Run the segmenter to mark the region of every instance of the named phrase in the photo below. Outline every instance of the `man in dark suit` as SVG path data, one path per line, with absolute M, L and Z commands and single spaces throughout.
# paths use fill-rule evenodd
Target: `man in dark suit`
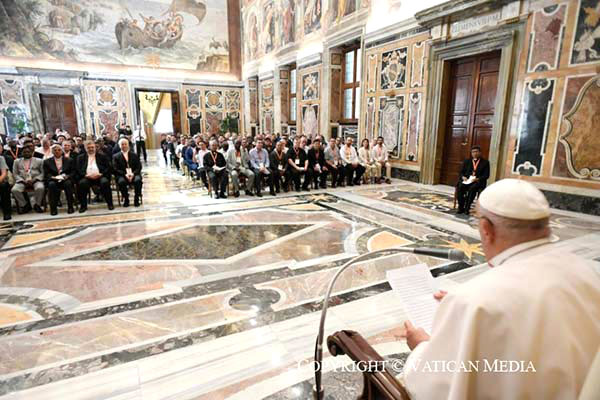
M 289 181 L 288 168 L 288 163 L 287 154 L 284 150 L 284 141 L 280 140 L 276 144 L 274 150 L 270 154 L 270 161 L 269 165 L 271 172 L 272 180 L 276 193 L 280 193 L 280 187 L 283 186 L 284 192 L 288 192 Z
M 50 211 L 53 216 L 58 214 L 57 207 L 60 196 L 61 190 L 65 191 L 68 207 L 68 214 L 74 213 L 73 200 L 73 192 L 72 177 L 74 174 L 74 164 L 72 160 L 63 156 L 63 151 L 60 145 L 56 144 L 52 146 L 53 157 L 46 159 L 43 164 L 45 184 L 48 190 L 49 195 Z
M 307 175 L 307 179 L 314 180 L 315 183 L 318 183 L 321 188 L 326 188 L 326 185 L 328 169 L 325 160 L 324 152 L 321 146 L 320 138 L 315 138 L 310 149 L 309 148 L 307 159 L 308 157 L 310 178 Z
M 221 198 L 225 199 L 227 197 L 225 192 L 227 187 L 228 177 L 226 168 L 227 164 L 224 155 L 218 151 L 218 142 L 214 139 L 210 141 L 210 151 L 204 155 L 203 161 L 203 165 L 208 175 L 212 188 L 212 190 L 215 194 L 217 199 Z
M 87 196 L 91 186 L 100 185 L 101 194 L 107 203 L 109 211 L 114 209 L 112 198 L 112 194 L 110 186 L 111 170 L 110 161 L 106 156 L 96 153 L 96 146 L 93 141 L 89 140 L 85 142 L 85 153 L 79 155 L 77 159 L 77 166 L 76 171 L 79 182 L 79 188 L 78 192 L 80 205 L 79 213 L 84 213 L 87 209 Z
M 308 165 L 308 161 L 305 150 L 300 146 L 300 140 L 297 135 L 294 139 L 293 147 L 289 149 L 287 154 L 288 160 L 288 172 L 290 176 L 290 179 L 294 184 L 296 192 L 300 192 L 301 178 L 304 177 L 304 182 L 302 185 L 302 189 L 306 191 L 310 191 L 309 187 L 309 174 L 307 173 Z
M 129 206 L 129 199 L 128 186 L 133 185 L 135 193 L 134 202 L 134 207 L 139 207 L 142 193 L 142 180 L 141 173 L 142 167 L 138 155 L 131 151 L 129 145 L 129 141 L 125 138 L 121 138 L 118 143 L 121 151 L 113 156 L 113 167 L 119 189 L 120 190 L 124 200 L 123 204 L 124 208 Z
M 469 215 L 470 209 L 476 195 L 483 190 L 486 186 L 490 171 L 489 161 L 481 158 L 481 148 L 478 146 L 473 146 L 471 150 L 471 158 L 465 160 L 461 169 L 459 181 L 457 184 L 457 198 L 459 206 L 458 214 L 464 214 Z

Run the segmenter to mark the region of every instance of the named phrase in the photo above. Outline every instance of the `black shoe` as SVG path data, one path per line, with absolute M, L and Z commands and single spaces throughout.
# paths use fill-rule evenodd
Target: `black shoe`
M 44 212 L 42 208 L 38 205 L 36 205 L 38 204 L 34 205 L 33 209 L 38 213 L 42 213 Z
M 72 214 L 74 213 L 74 209 L 71 205 L 71 207 L 69 207 L 67 212 L 69 213 L 67 214 Z
M 306 191 L 310 192 L 310 188 L 306 187 L 301 188 L 303 189 L 301 190 Z
M 347 186 L 353 186 L 355 185 L 351 182 L 349 182 L 348 181 Z
M 271 190 L 270 193 L 271 196 L 276 196 L 276 195 L 275 191 Z
M 79 208 L 79 213 L 85 213 L 87 211 L 87 207 L 85 206 L 83 206 Z
M 286 194 L 289 190 L 287 187 L 283 189 L 283 190 Z
M 130 203 L 129 202 L 129 198 L 125 198 L 123 202 L 123 207 L 129 207 Z
M 301 188 L 299 187 L 298 187 L 294 190 L 297 192 L 301 192 Z
M 336 188 L 337 186 L 336 182 L 335 184 L 334 182 L 332 185 L 332 188 Z
M 257 192 L 256 196 L 259 197 L 263 197 L 261 193 L 259 192 Z
M 254 196 L 254 195 L 251 191 L 247 190 L 246 189 L 245 194 L 248 196 Z
M 58 214 L 58 211 L 56 210 L 51 210 L 51 213 L 49 213 L 53 216 L 54 216 Z
M 114 205 L 111 203 L 112 204 L 108 204 L 108 210 L 112 210 L 110 211 L 114 210 Z
M 357 180 L 354 180 L 353 184 L 357 186 L 361 185 L 361 183 L 359 179 L 355 179 Z
M 240 196 L 240 192 L 238 191 L 234 193 L 234 197 L 238 198 Z
M 227 195 L 224 193 L 222 193 L 218 196 L 222 199 L 227 199 Z
M 31 211 L 32 209 L 30 205 L 29 204 L 25 204 L 27 205 L 25 206 L 19 210 L 19 214 L 25 214 Z
M 277 188 L 275 189 L 276 193 L 280 193 L 280 188 Z
M 141 203 L 140 200 L 140 198 L 136 196 L 134 199 L 134 205 L 135 207 L 139 207 Z
M 4 215 L 3 220 L 6 221 L 10 220 L 12 219 L 11 215 Z
M 321 184 L 319 187 L 322 189 L 326 189 L 327 188 L 326 184 Z

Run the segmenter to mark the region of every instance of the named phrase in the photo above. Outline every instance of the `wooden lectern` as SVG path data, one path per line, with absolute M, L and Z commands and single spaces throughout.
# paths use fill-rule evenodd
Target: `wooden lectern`
M 367 342 L 358 332 L 347 330 L 342 330 L 332 335 L 327 338 L 327 346 L 331 356 L 346 355 L 356 362 L 362 362 L 367 365 L 374 362 L 384 362 L 384 360 Z M 363 372 L 363 391 L 357 400 L 411 400 L 406 390 L 398 380 L 388 370 L 378 370 L 371 372 L 369 371 Z

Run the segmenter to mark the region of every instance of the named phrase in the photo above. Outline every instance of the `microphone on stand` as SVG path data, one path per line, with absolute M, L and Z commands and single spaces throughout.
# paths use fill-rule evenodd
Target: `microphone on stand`
M 325 322 L 329 299 L 335 283 L 342 272 L 352 265 L 369 257 L 393 251 L 401 253 L 409 253 L 447 259 L 454 261 L 462 261 L 466 258 L 463 251 L 456 249 L 444 249 L 428 248 L 424 247 L 420 248 L 394 247 L 393 248 L 381 249 L 360 255 L 350 260 L 339 268 L 330 282 L 323 300 L 323 305 L 321 315 L 318 335 L 316 340 L 314 361 L 315 375 L 315 385 L 313 388 L 313 395 L 316 400 L 323 400 L 324 390 L 321 384 L 322 372 L 323 344 Z

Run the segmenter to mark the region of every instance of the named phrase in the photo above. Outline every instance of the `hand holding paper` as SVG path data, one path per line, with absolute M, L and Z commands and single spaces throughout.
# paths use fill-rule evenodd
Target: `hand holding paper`
M 408 318 L 414 326 L 423 328 L 429 334 L 431 334 L 433 319 L 439 303 L 434 298 L 434 293 L 437 292 L 435 281 L 426 264 L 418 264 L 413 266 L 387 271 L 387 277 L 392 287 L 399 298 L 407 314 Z

